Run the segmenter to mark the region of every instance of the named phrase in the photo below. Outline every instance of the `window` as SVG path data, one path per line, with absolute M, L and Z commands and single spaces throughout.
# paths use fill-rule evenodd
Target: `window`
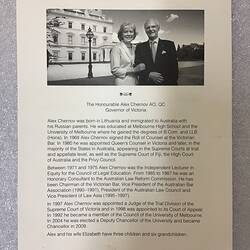
M 107 27 L 103 27 L 103 32 L 106 33 L 107 31 Z
M 84 61 L 85 61 L 86 57 L 86 53 L 85 52 L 81 52 L 81 60 Z
M 93 46 L 96 46 L 96 38 L 93 38 Z
M 68 22 L 68 28 L 72 28 L 72 22 Z
M 73 36 L 74 35 L 70 34 L 68 36 L 68 44 L 72 44 L 73 42 Z
M 53 43 L 56 44 L 58 43 L 58 34 L 53 34 Z
M 82 36 L 81 37 L 81 44 L 85 44 L 86 42 L 86 37 Z
M 103 61 L 105 61 L 105 49 L 103 49 Z
M 81 24 L 81 30 L 85 30 L 85 24 Z
M 95 51 L 93 54 L 93 60 L 95 61 L 97 58 L 97 53 Z
M 73 58 L 73 53 L 72 52 L 68 52 L 68 59 L 70 62 Z
M 93 32 L 96 32 L 97 28 L 97 26 L 95 25 L 93 25 Z

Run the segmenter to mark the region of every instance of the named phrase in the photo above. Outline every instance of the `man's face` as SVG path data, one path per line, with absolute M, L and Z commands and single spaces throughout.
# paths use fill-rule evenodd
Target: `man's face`
M 153 20 L 148 20 L 146 24 L 145 25 L 145 31 L 149 39 L 152 40 L 156 39 L 158 36 L 159 29 L 159 25 Z

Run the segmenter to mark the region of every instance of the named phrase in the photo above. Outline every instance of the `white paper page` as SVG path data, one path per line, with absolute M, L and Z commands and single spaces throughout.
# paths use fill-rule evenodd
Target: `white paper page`
M 223 0 L 215 4 L 208 1 L 145 1 L 141 2 L 127 1 L 122 3 L 115 1 L 104 2 L 98 1 L 36 1 L 22 0 L 17 2 L 17 39 L 19 110 L 19 194 L 18 198 L 19 210 L 19 250 L 44 249 L 49 250 L 70 249 L 74 250 L 87 249 L 144 249 L 227 250 L 232 249 L 231 119 L 231 2 Z M 151 84 L 126 85 L 115 82 L 110 70 L 111 49 L 118 45 L 117 32 L 123 22 L 135 23 L 138 34 L 134 41 L 135 45 L 148 39 L 143 26 L 148 17 L 158 19 L 160 26 L 159 39 L 173 41 L 178 54 L 178 85 L 174 86 Z M 60 17 L 62 22 L 51 34 L 52 43 L 48 42 L 46 24 L 51 18 L 45 11 L 49 9 L 53 18 Z M 88 78 L 89 47 L 86 32 L 90 25 L 96 40 L 92 40 L 92 67 L 93 78 Z M 173 50 L 164 43 L 158 47 L 163 46 L 157 56 L 170 58 Z M 52 55 L 48 68 L 46 50 Z M 168 71 L 167 78 L 173 72 Z

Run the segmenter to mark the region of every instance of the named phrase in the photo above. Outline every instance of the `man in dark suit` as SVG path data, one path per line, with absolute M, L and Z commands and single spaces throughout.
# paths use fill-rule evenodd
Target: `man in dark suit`
M 144 27 L 149 40 L 143 43 L 138 44 L 136 48 L 135 57 L 135 66 L 142 63 L 146 65 L 146 69 L 138 74 L 139 76 L 139 84 L 144 85 L 177 85 L 178 75 L 178 66 L 176 50 L 174 42 L 167 40 L 163 40 L 159 39 L 158 34 L 160 27 L 159 22 L 155 19 L 150 19 L 145 22 Z

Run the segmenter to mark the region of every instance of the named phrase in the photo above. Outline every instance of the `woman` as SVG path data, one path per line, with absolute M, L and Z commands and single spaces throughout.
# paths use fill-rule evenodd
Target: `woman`
M 145 69 L 145 64 L 140 64 L 133 68 L 135 56 L 135 46 L 131 42 L 135 39 L 136 35 L 136 28 L 134 24 L 128 23 L 123 23 L 120 27 L 118 33 L 118 37 L 120 41 L 111 51 L 111 72 L 115 77 L 115 85 L 137 85 L 137 78 L 136 73 Z

